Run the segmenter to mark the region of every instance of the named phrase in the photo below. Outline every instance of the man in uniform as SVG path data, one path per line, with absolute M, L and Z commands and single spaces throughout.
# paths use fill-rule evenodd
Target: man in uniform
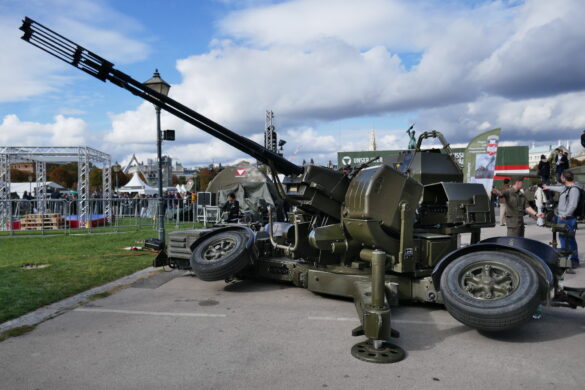
M 513 183 L 511 187 L 503 191 L 501 191 L 496 189 L 492 191 L 499 196 L 505 198 L 507 235 L 510 236 L 524 237 L 525 228 L 524 219 L 524 214 L 525 212 L 534 218 L 541 216 L 533 208 L 528 205 L 526 198 L 521 190 L 523 187 L 523 177 L 517 177 L 513 179 Z
M 503 196 L 499 196 L 498 198 L 499 204 L 500 226 L 504 226 L 505 224 L 506 218 L 505 220 L 506 212 L 506 201 L 504 197 Z M 504 178 L 504 183 L 500 190 L 502 192 L 510 188 L 510 179 L 506 178 L 505 180 Z

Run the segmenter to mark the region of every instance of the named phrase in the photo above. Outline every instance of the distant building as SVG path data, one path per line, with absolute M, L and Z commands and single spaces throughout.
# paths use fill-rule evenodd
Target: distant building
M 130 175 L 136 173 L 142 174 L 148 185 L 157 187 L 158 183 L 158 162 L 154 159 L 148 159 L 146 164 L 139 162 L 134 153 L 131 159 L 124 169 L 124 173 Z M 168 156 L 162 156 L 163 187 L 167 187 L 172 185 L 172 158 Z
M 10 166 L 11 169 L 15 169 L 25 173 L 32 174 L 33 174 L 34 170 L 34 163 L 32 162 L 19 162 L 17 163 L 11 163 Z
M 175 166 L 173 170 L 172 171 L 172 175 L 173 175 L 179 178 L 182 177 L 188 179 L 197 175 L 198 171 L 198 169 L 194 168 L 186 168 L 179 162 L 175 162 Z

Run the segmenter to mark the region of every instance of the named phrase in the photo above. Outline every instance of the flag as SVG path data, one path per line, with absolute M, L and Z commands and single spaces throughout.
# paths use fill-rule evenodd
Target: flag
M 500 127 L 483 133 L 477 136 L 470 142 L 465 150 L 464 159 L 464 181 L 468 183 L 479 183 L 483 184 L 489 194 L 492 188 L 495 171 L 497 152 L 501 131 Z

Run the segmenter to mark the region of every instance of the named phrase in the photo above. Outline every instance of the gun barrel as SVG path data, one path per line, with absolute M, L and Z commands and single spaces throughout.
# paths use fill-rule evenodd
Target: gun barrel
M 243 152 L 263 163 L 273 167 L 279 172 L 288 175 L 297 175 L 303 173 L 303 168 L 291 162 L 280 155 L 269 150 L 249 139 L 232 131 L 176 101 L 153 90 L 124 73 L 114 68 L 114 64 L 110 62 L 28 17 L 26 16 L 20 29 L 24 32 L 22 39 L 69 64 L 103 81 L 108 80 L 114 84 L 146 100 Z

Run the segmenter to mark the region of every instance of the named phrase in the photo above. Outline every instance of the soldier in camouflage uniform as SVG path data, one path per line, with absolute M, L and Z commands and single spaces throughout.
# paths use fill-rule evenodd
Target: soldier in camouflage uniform
M 505 198 L 507 235 L 510 236 L 524 237 L 525 226 L 524 221 L 524 212 L 535 218 L 544 215 L 539 215 L 533 208 L 528 205 L 526 198 L 521 190 L 523 186 L 523 180 L 522 176 L 517 178 L 513 178 L 513 186 L 503 191 L 495 189 L 492 191 L 499 196 Z

